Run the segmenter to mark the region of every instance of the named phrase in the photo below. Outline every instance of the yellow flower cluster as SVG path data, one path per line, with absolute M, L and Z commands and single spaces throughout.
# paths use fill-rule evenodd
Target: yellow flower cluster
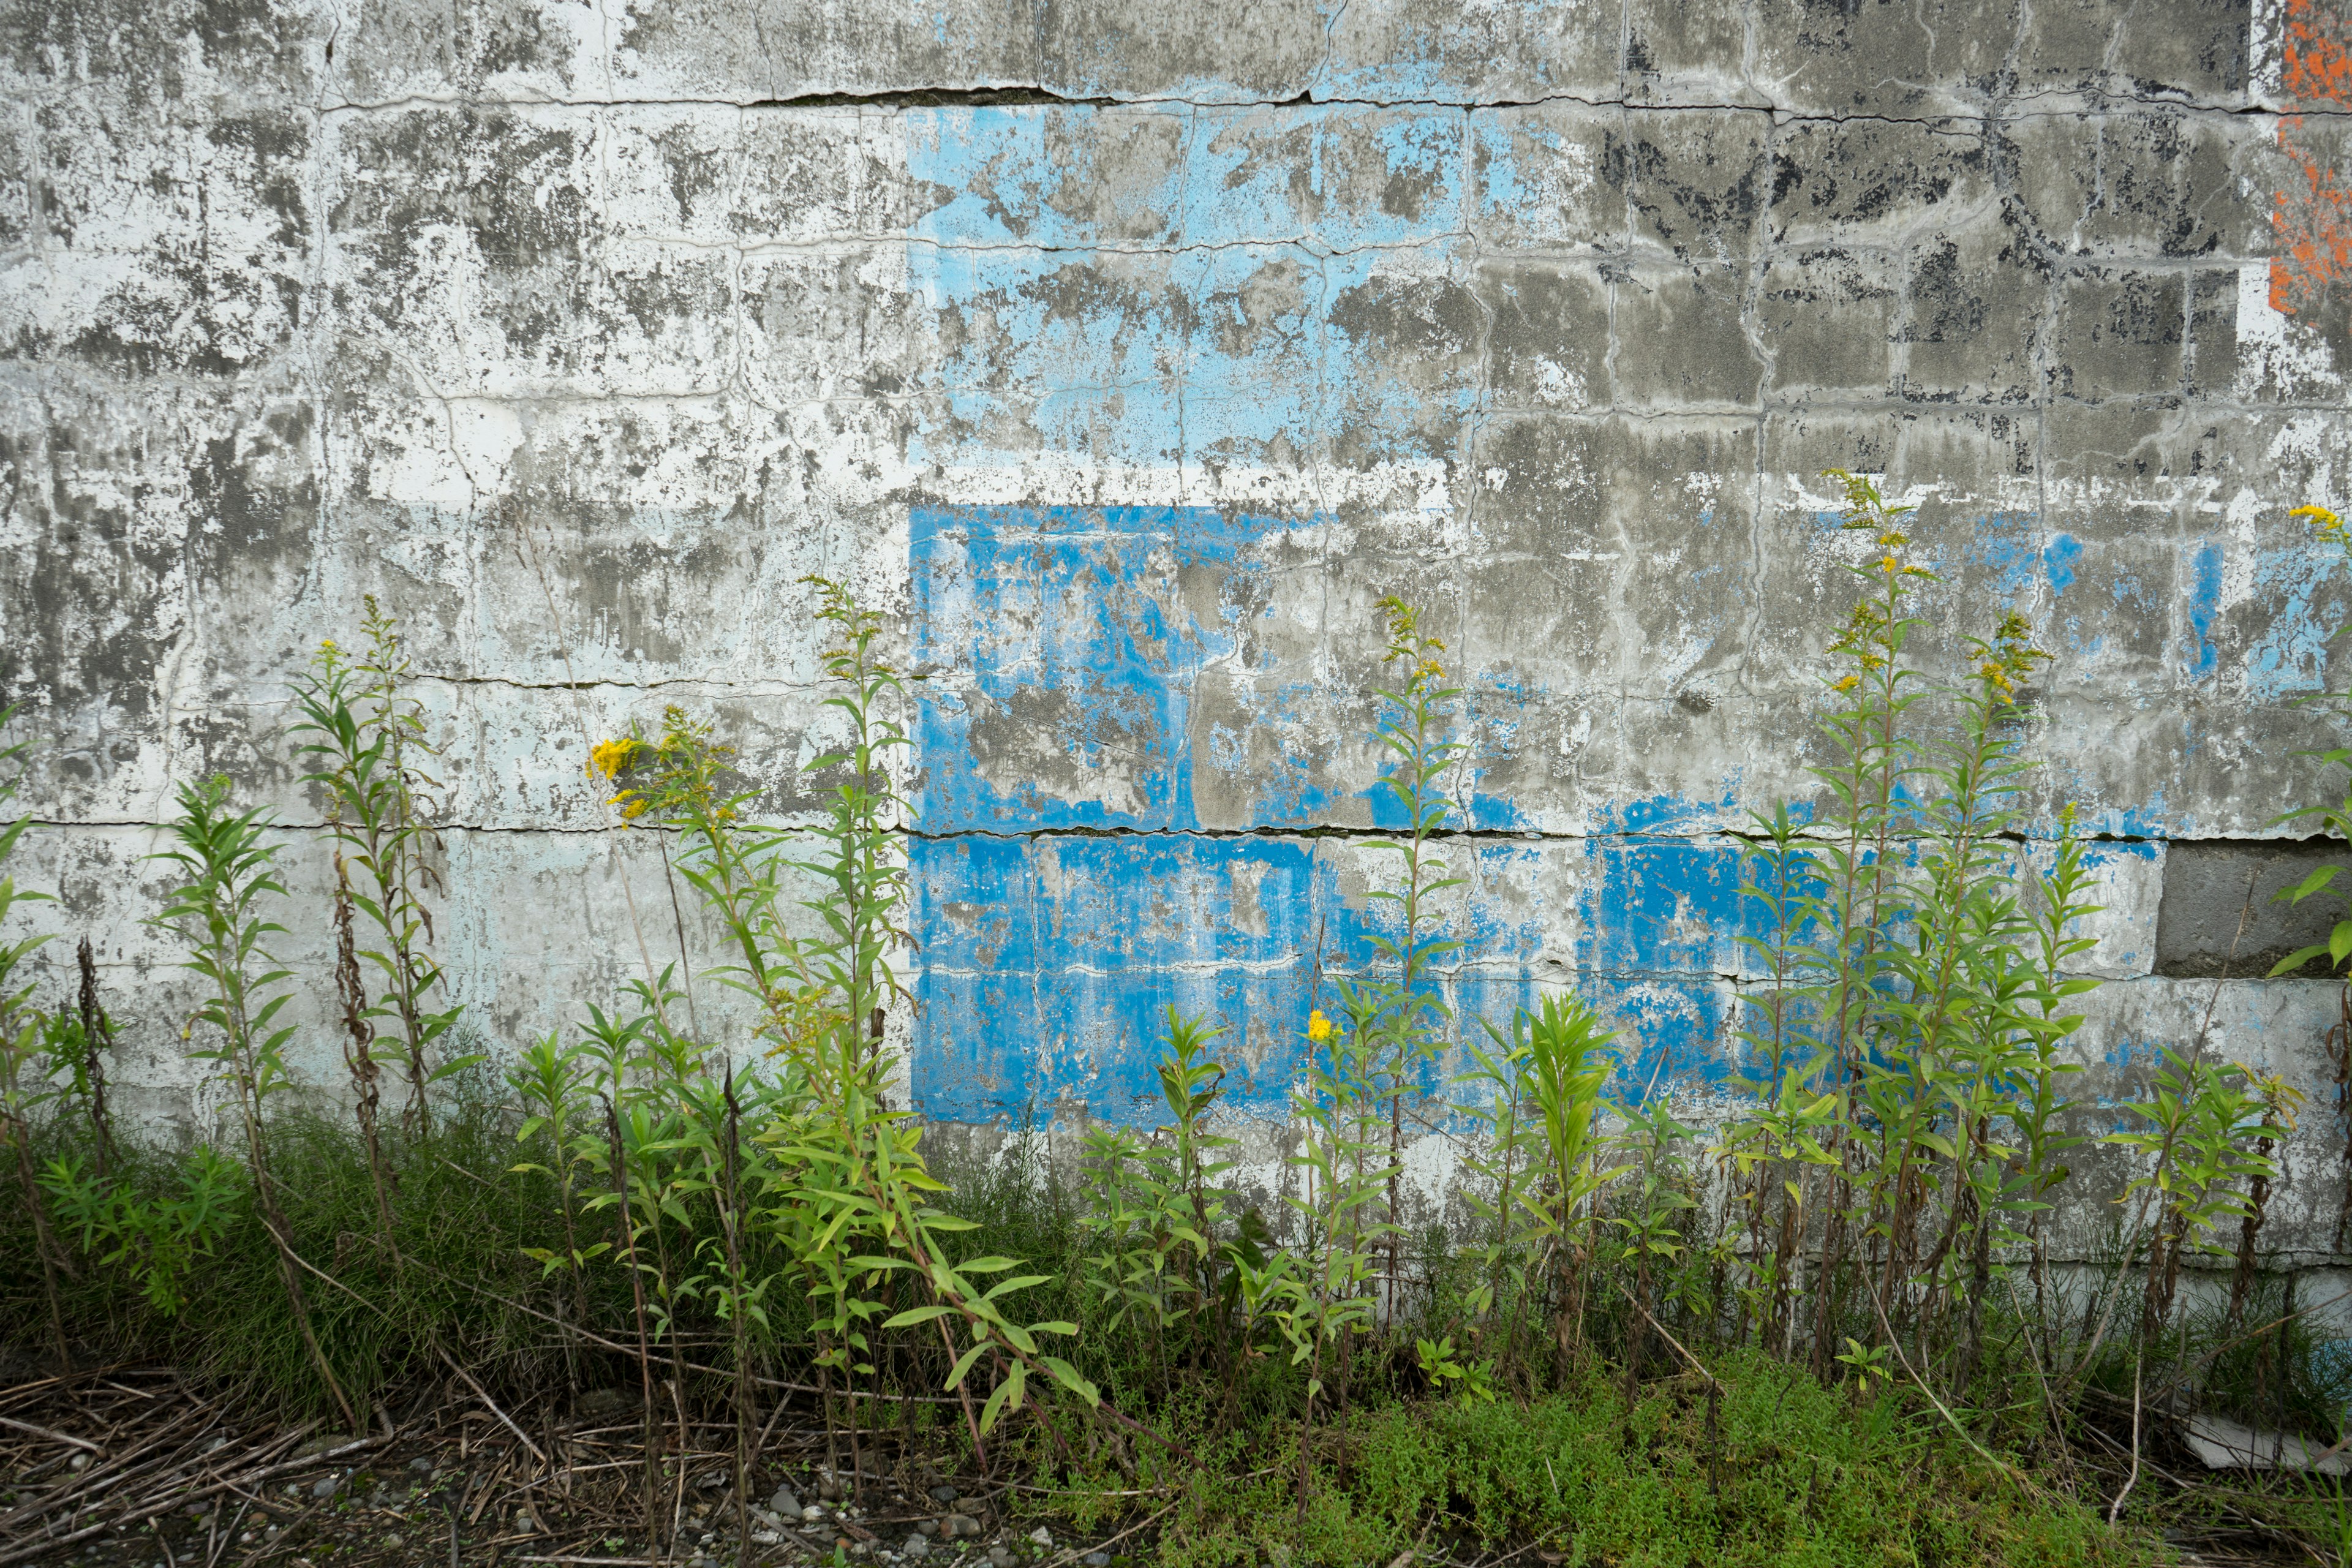
M 593 742 L 587 768 L 590 776 L 615 780 L 635 762 L 638 750 L 643 743 L 632 737 L 624 737 Z M 625 821 L 633 820 L 644 814 L 650 803 L 637 791 L 624 789 L 611 797 L 609 804 L 620 807 Z
M 1421 633 L 1418 626 L 1418 609 L 1391 594 L 1378 600 L 1378 605 L 1390 618 L 1390 644 L 1384 662 L 1410 660 L 1412 666 L 1407 683 L 1409 689 L 1433 686 L 1445 679 L 1444 666 L 1433 656 L 1444 652 L 1447 645 L 1438 637 Z
M 2352 534 L 2347 534 L 2346 521 L 2333 510 L 2321 505 L 2308 505 L 2293 509 L 2289 517 L 2308 519 L 2322 540 L 2341 544 L 2352 544 Z
M 2034 662 L 2050 660 L 2052 656 L 2032 645 L 2030 625 L 2021 615 L 2012 610 L 2004 616 L 1990 645 L 1985 647 L 1977 672 L 1994 699 L 2004 704 L 2015 702 L 2017 682 L 2028 676 Z
M 1851 657 L 1857 660 L 1864 673 L 1876 673 L 1887 661 L 1884 651 L 1891 621 L 1867 599 L 1855 606 L 1829 651 L 1834 657 Z M 1859 677 L 1850 675 L 1835 685 L 1834 689 L 1850 690 L 1860 684 Z
M 614 778 L 629 765 L 638 742 L 630 737 L 595 742 L 592 746 L 588 768 L 592 775 L 600 774 L 608 779 Z
M 1897 552 L 1910 542 L 1908 534 L 1890 530 L 1878 534 L 1875 542 L 1884 553 L 1875 563 L 1876 569 L 1885 575 L 1921 578 L 1934 580 L 1936 574 L 1927 568 L 1904 562 Z
M 1334 1026 L 1327 1016 L 1318 1009 L 1311 1011 L 1307 1029 L 1307 1037 L 1311 1042 L 1321 1043 L 1329 1039 L 1334 1032 Z

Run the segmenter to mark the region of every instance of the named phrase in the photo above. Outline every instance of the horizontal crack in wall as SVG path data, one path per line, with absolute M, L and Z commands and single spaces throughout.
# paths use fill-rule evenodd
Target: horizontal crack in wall
M 544 108 L 691 110 L 746 112 L 877 109 L 892 114 L 920 108 L 984 108 L 1164 109 L 1201 111 L 1352 107 L 1377 110 L 1412 109 L 1474 114 L 1559 106 L 1642 112 L 1712 112 L 1769 115 L 1779 124 L 1979 125 L 2006 121 L 2163 110 L 2189 114 L 2265 118 L 2286 114 L 2314 121 L 2352 117 L 2352 110 L 2326 104 L 2219 103 L 2165 94 L 2123 94 L 2093 89 L 2050 89 L 2003 96 L 1979 110 L 1954 109 L 1915 114 L 1807 110 L 1769 100 L 1666 100 L 1566 93 L 1464 100 L 1302 92 L 1286 99 L 1198 99 L 1177 95 L 1077 95 L 1033 85 L 979 87 L 928 87 L 806 93 L 768 99 L 477 97 L 424 92 L 381 100 L 350 100 L 306 106 L 324 117 L 440 108 L 490 111 Z

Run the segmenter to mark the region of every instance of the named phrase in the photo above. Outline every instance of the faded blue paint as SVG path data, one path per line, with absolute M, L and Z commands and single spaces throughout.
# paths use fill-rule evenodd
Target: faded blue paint
M 2101 806 L 2085 804 L 2078 808 L 2078 831 L 2086 836 L 2101 836 L 2116 841 L 2161 841 L 2170 837 L 2194 836 L 2195 823 L 2178 820 L 2169 814 L 2164 792 L 2159 789 L 2147 804 L 2136 806 Z
M 916 728 L 919 819 L 928 832 L 1090 828 L 1193 829 L 1208 826 L 1193 803 L 1196 769 L 1238 769 L 1240 755 L 1212 732 L 1198 745 L 1197 686 L 1209 663 L 1234 658 L 1251 616 L 1265 616 L 1266 565 L 1252 548 L 1287 531 L 1280 520 L 1181 508 L 914 509 L 909 521 L 917 663 L 952 673 L 921 683 Z M 1338 803 L 1307 779 L 1300 773 L 1248 782 L 1256 794 L 1251 826 L 1309 825 Z M 1305 709 L 1313 690 L 1310 670 L 1285 668 L 1268 653 L 1252 671 L 1258 720 Z
M 2077 580 L 2074 566 L 2083 555 L 2083 547 L 2072 535 L 2062 531 L 2054 535 L 2042 552 L 2043 569 L 2054 597 L 2061 595 Z
M 2066 650 L 2077 655 L 2094 658 L 2102 649 L 2105 638 L 2095 634 L 2086 639 L 2082 633 L 2079 615 L 2068 613 L 2063 601 L 2067 591 L 2077 582 L 2076 567 L 2084 554 L 2081 542 L 2068 533 L 2060 531 L 2042 551 L 2042 570 L 2049 584 L 2053 608 Z M 2047 647 L 2053 639 L 2044 639 Z
M 1655 795 L 1612 806 L 1601 829 L 1604 832 L 1630 834 L 1703 831 L 1734 818 L 1737 809 L 1737 777 L 1727 781 L 1720 793 L 1710 798 L 1695 799 L 1682 795 Z M 1790 803 L 1791 819 L 1801 823 L 1810 820 L 1811 805 Z
M 1118 110 L 1024 107 L 913 110 L 907 115 L 908 174 L 936 203 L 908 226 L 909 289 L 940 321 L 941 402 L 924 405 L 908 443 L 910 461 L 964 466 L 1007 465 L 1048 450 L 1083 453 L 1096 466 L 1264 461 L 1268 447 L 1310 447 L 1328 438 L 1344 406 L 1354 446 L 1368 459 L 1428 458 L 1427 421 L 1472 410 L 1475 386 L 1411 387 L 1380 371 L 1385 346 L 1333 333 L 1333 305 L 1374 282 L 1389 250 L 1446 241 L 1464 233 L 1465 118 L 1458 111 L 1342 105 L 1275 110 L 1156 105 Z M 1163 168 L 1108 181 L 1073 164 L 1071 149 L 1098 145 L 1126 121 L 1161 120 L 1177 130 Z
M 2250 692 L 2259 700 L 2273 702 L 2326 689 L 2328 645 L 2342 628 L 2324 623 L 2315 612 L 2315 596 L 2326 587 L 2341 557 L 2333 547 L 2305 543 L 2261 552 L 2253 560 L 2253 587 L 2265 613 L 2260 635 L 2247 653 L 2246 678 Z
M 1962 552 L 1969 563 L 1991 571 L 1995 579 L 1994 592 L 2004 607 L 2015 607 L 2019 600 L 2032 593 L 2035 577 L 2044 570 L 2043 552 L 2036 542 L 2042 522 L 2037 513 L 1998 510 L 1979 518 Z M 1969 627 L 1973 635 L 1989 635 L 1989 628 L 1980 632 Z
M 1465 117 L 1458 110 L 1348 105 L 1200 110 L 1187 164 L 1183 239 L 1194 247 L 1297 239 L 1325 254 L 1423 242 L 1462 230 Z
M 1598 148 L 1569 129 L 1591 137 L 1594 123 L 1555 121 L 1538 110 L 1474 114 L 1469 124 L 1469 157 L 1475 168 L 1474 222 L 1481 231 L 1514 233 L 1549 249 L 1613 251 L 1628 238 L 1631 213 L 1622 198 L 1613 204 L 1614 222 L 1599 227 L 1600 214 L 1612 210 L 1610 203 L 1587 205 L 1582 198 L 1599 185 Z
M 1115 1122 L 1157 1119 L 1155 1077 L 1166 1006 L 1211 1016 L 1230 1029 L 1218 1052 L 1228 1067 L 1227 1104 L 1276 1119 L 1303 1065 L 1304 1026 L 1311 1007 L 1336 1010 L 1336 977 L 1373 961 L 1373 934 L 1397 935 L 1395 905 L 1365 898 L 1355 876 L 1368 864 L 1328 840 L 1174 835 L 1046 836 L 1013 838 L 977 834 L 913 841 L 914 925 L 923 942 L 913 1094 L 927 1116 L 982 1121 L 1034 1112 L 1041 1122 L 1072 1110 Z M 1588 840 L 1570 845 L 1478 845 L 1465 859 L 1471 889 L 1468 911 L 1441 930 L 1464 944 L 1437 963 L 1435 984 L 1465 1037 L 1480 1039 L 1479 1015 L 1506 1028 L 1513 1008 L 1532 1005 L 1544 989 L 1573 985 L 1622 1027 L 1622 1090 L 1723 1084 L 1728 1072 L 1731 937 L 1738 917 L 1735 844 Z M 1599 921 L 1567 967 L 1546 955 L 1546 931 Z M 1426 1087 L 1436 1092 L 1459 1060 L 1432 1064 Z
M 1306 1018 L 1317 915 L 1328 902 L 1316 894 L 1312 846 L 1305 841 L 1246 842 L 1182 837 L 1005 839 L 973 836 L 914 844 L 915 928 L 926 936 L 913 1088 L 917 1104 L 930 1116 L 985 1121 L 1034 1109 L 1042 1121 L 1072 1105 L 1110 1121 L 1150 1120 L 1164 1007 L 1214 1016 L 1239 1026 L 1220 1051 L 1233 1070 L 1227 1100 L 1240 1109 L 1277 1116 L 1297 1063 L 1297 1036 Z
M 1677 1091 L 1727 1089 L 1737 1071 L 1738 997 L 1729 981 L 1687 977 L 1564 973 L 1532 977 L 1465 976 L 1453 989 L 1456 1005 L 1465 1015 L 1464 1035 L 1485 1040 L 1470 1016 L 1484 1016 L 1507 1034 L 1515 1011 L 1538 1006 L 1542 996 L 1571 986 L 1617 1033 L 1605 1049 L 1616 1066 L 1602 1092 L 1619 1103 L 1634 1104 Z
M 2218 663 L 2218 651 L 2212 640 L 2213 625 L 2218 616 L 2222 576 L 2222 552 L 2220 543 L 2207 542 L 2198 546 L 2192 563 L 2193 576 L 2189 614 L 2196 642 L 2194 656 L 2187 668 L 2200 679 L 2213 674 Z
M 921 508 L 911 513 L 917 717 L 915 931 L 922 945 L 916 1099 L 929 1114 L 973 1120 L 1081 1106 L 1096 1117 L 1149 1117 L 1164 1005 L 1229 1021 L 1233 1104 L 1276 1116 L 1294 1078 L 1320 947 L 1327 974 L 1362 963 L 1394 909 L 1364 898 L 1362 852 L 1273 834 L 1343 821 L 1406 825 L 1386 788 L 1346 795 L 1331 756 L 1370 737 L 1331 734 L 1309 613 L 1289 603 L 1282 637 L 1259 636 L 1296 563 L 1314 562 L 1331 521 L 1164 507 Z M 1582 147 L 1539 115 L 1475 116 L 1440 106 L 1207 107 L 1176 103 L 909 110 L 909 186 L 930 205 L 908 225 L 909 285 L 935 318 L 940 356 L 907 443 L 911 463 L 1011 471 L 1049 457 L 1091 474 L 1097 493 L 1119 494 L 1121 469 L 1294 461 L 1346 431 L 1349 464 L 1448 459 L 1478 404 L 1475 345 L 1449 339 L 1468 258 L 1449 252 L 1474 226 L 1554 226 L 1547 244 L 1610 237 L 1570 234 Z M 1594 808 L 1589 838 L 1450 846 L 1466 886 L 1444 900 L 1454 940 L 1438 984 L 1469 1032 L 1475 1013 L 1503 1020 L 1547 986 L 1575 984 L 1625 1029 L 1618 1094 L 1722 1082 L 1732 1066 L 1739 931 L 1757 913 L 1740 895 L 1740 845 L 1717 831 L 1740 813 L 1742 776 Z M 2097 567 L 2082 542 L 2027 513 L 1993 512 L 1947 537 L 1946 568 L 2000 602 L 2066 598 Z M 1455 784 L 1461 826 L 1508 832 L 1528 821 L 1497 780 L 1519 767 L 1522 716 L 1554 693 L 1480 684 L 1457 718 L 1475 748 Z M 2306 550 L 2258 557 L 2255 587 L 2279 611 L 2246 663 L 2257 699 L 2313 688 L 2324 666 Z M 2208 679 L 2220 666 L 2221 544 L 2189 545 L 2190 674 Z M 2155 837 L 2168 829 L 2161 797 L 2135 811 L 2087 811 L 2086 827 Z M 1114 179 L 1090 160 L 1112 139 L 1126 155 Z

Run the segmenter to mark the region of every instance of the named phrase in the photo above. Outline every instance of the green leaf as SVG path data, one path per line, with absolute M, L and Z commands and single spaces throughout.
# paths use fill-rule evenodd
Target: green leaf
M 2333 864 L 2316 868 L 2297 886 L 2275 895 L 2274 901 L 2284 901 L 2297 903 L 2326 888 L 2333 880 L 2340 868 Z
M 947 1306 L 935 1304 L 908 1309 L 888 1319 L 882 1326 L 886 1331 L 919 1325 L 950 1314 L 953 1310 Z
M 1099 1406 L 1100 1395 L 1097 1386 L 1080 1374 L 1071 1363 L 1058 1357 L 1044 1355 L 1038 1358 L 1059 1384 L 1084 1400 L 1090 1406 Z
M 991 1348 L 989 1342 L 984 1341 L 966 1351 L 954 1364 L 943 1385 L 947 1389 L 954 1389 L 961 1385 L 975 1363 Z
M 2324 945 L 2314 945 L 2298 950 L 2277 962 L 2268 973 L 2268 977 L 2277 977 L 2299 969 L 2315 958 L 2327 955 L 2328 948 Z
M 999 1296 L 1017 1292 L 1050 1279 L 1048 1276 L 1022 1275 L 1001 1281 L 988 1291 L 982 1300 L 993 1302 Z
M 1017 1267 L 1017 1260 L 993 1255 L 960 1263 L 957 1267 L 960 1272 L 969 1274 L 999 1272 Z
M 1007 1378 L 991 1394 L 979 1424 L 983 1436 L 991 1431 L 997 1420 L 1006 1408 L 1018 1409 L 1024 1391 L 1024 1374 L 1019 1363 L 1014 1363 Z

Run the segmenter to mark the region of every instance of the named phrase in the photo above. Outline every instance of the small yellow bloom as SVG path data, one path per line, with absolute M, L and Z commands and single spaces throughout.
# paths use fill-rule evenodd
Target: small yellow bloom
M 594 742 L 592 748 L 588 766 L 592 774 L 600 773 L 608 778 L 616 777 L 619 772 L 627 766 L 635 742 L 626 738 Z
M 1860 676 L 1850 674 L 1841 678 L 1832 684 L 1832 689 L 1841 692 L 1850 692 L 1857 689 L 1861 683 Z
M 1320 1043 L 1330 1038 L 1334 1031 L 1331 1020 L 1318 1009 L 1311 1012 L 1307 1029 L 1307 1037 L 1312 1042 Z
M 2332 510 L 2324 506 L 2310 505 L 2293 509 L 2288 515 L 2292 518 L 2307 519 L 2314 526 L 2319 537 L 2332 542 L 2348 542 L 2346 521 Z

